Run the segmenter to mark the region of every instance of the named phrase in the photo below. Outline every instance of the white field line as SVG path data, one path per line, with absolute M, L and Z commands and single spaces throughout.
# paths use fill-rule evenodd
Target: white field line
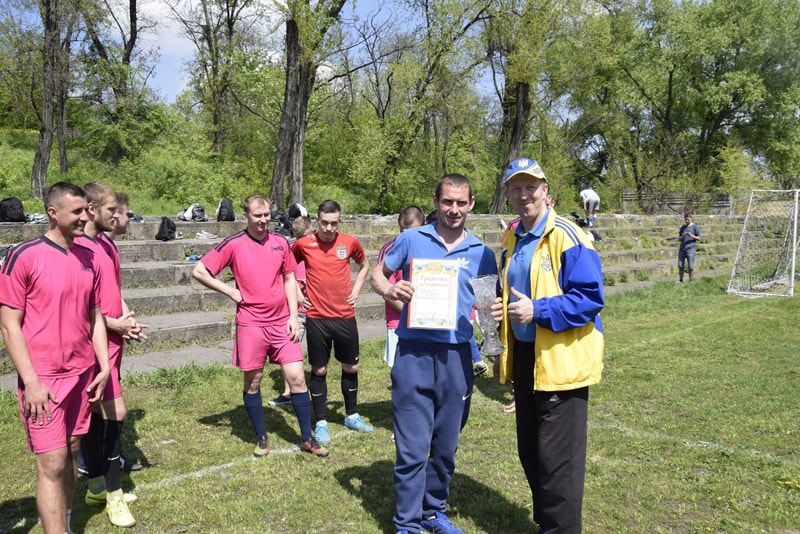
M 646 438 L 655 440 L 682 444 L 688 448 L 706 448 L 720 450 L 725 452 L 742 454 L 754 457 L 764 458 L 786 464 L 798 464 L 798 459 L 777 456 L 770 453 L 749 448 L 731 446 L 714 442 L 685 440 L 670 435 L 636 430 L 619 425 L 589 422 L 589 427 L 602 430 L 613 430 L 629 436 Z M 728 322 L 734 317 L 753 314 L 753 307 L 739 312 L 722 317 L 716 320 L 708 321 L 660 336 L 642 340 L 640 344 L 653 344 L 658 345 L 673 338 L 684 336 L 687 331 L 698 330 L 717 323 Z M 631 345 L 611 351 L 606 350 L 607 354 L 623 353 L 632 350 L 638 350 L 639 346 Z M 769 302 L 763 301 L 763 305 L 758 307 L 765 307 Z
M 619 425 L 598 424 L 589 422 L 589 427 L 594 429 L 615 431 L 629 436 L 679 444 L 689 449 L 696 448 L 703 448 L 719 450 L 727 453 L 742 454 L 746 456 L 762 458 L 788 465 L 795 465 L 800 463 L 800 459 L 780 457 L 767 452 L 748 448 L 734 447 L 714 442 L 685 440 L 666 434 L 639 431 Z M 153 489 L 175 486 L 188 479 L 199 479 L 226 469 L 251 462 L 264 460 L 251 457 L 244 457 L 225 463 L 211 466 L 192 472 L 177 475 L 149 483 L 136 485 L 136 491 L 146 492 Z M 302 453 L 298 447 L 289 447 L 281 449 L 272 449 L 270 454 L 293 455 Z
M 193 472 L 180 474 L 164 479 L 144 484 L 137 484 L 134 490 L 137 494 L 141 493 L 145 493 L 150 490 L 174 486 L 188 479 L 200 479 L 226 469 L 247 463 L 257 461 L 264 461 L 264 458 L 256 458 L 251 456 L 236 459 L 232 461 L 221 464 L 210 466 Z M 9 532 L 13 529 L 21 529 L 30 528 L 42 524 L 37 514 L 32 516 L 20 517 L 16 518 L 14 522 L 0 523 L 0 532 Z M 277 454 L 281 454 L 292 455 L 301 453 L 299 447 L 290 447 L 279 449 L 271 449 L 270 455 Z M 76 492 L 73 506 L 83 498 Z
M 760 450 L 738 447 L 733 447 L 726 445 L 712 442 L 683 440 L 667 434 L 640 431 L 628 428 L 620 425 L 589 422 L 589 428 L 601 430 L 609 430 L 621 433 L 629 436 L 679 444 L 689 448 L 705 448 L 723 451 L 727 453 L 740 454 L 753 457 L 762 458 L 788 465 L 800 464 L 800 459 L 788 458 L 777 456 Z M 146 493 L 150 490 L 175 486 L 186 480 L 193 479 L 200 479 L 226 469 L 256 461 L 265 461 L 251 456 L 239 458 L 222 464 L 214 465 L 192 472 L 180 474 L 150 483 L 137 484 L 135 488 L 136 493 Z M 0 531 L 13 528 L 21 528 L 38 524 L 38 517 L 26 517 L 18 519 L 16 523 L 0 524 Z M 272 449 L 270 454 L 293 455 L 302 453 L 298 446 L 279 449 Z M 338 438 L 343 436 L 331 436 Z
M 719 450 L 731 454 L 736 454 L 773 461 L 786 465 L 800 465 L 800 459 L 777 456 L 771 453 L 755 449 L 744 447 L 739 447 L 713 442 L 698 440 L 687 440 L 667 434 L 641 431 L 614 424 L 594 423 L 590 422 L 589 427 L 593 429 L 615 431 L 628 436 L 636 438 L 645 438 L 654 441 L 658 441 L 683 445 L 688 449 L 698 448 Z
M 252 456 L 239 458 L 225 463 L 206 467 L 197 471 L 188 473 L 184 473 L 160 480 L 144 484 L 137 484 L 135 488 L 135 492 L 167 487 L 174 486 L 187 479 L 198 479 L 216 473 L 220 471 L 251 462 L 264 461 L 268 461 L 268 457 L 276 454 L 281 455 L 309 454 L 302 451 L 297 445 L 278 449 L 272 448 L 267 458 L 256 458 Z M 338 441 L 342 441 L 346 440 L 350 437 L 355 438 L 356 434 L 350 431 L 340 433 L 331 433 L 331 437 Z M 381 425 L 381 421 L 373 421 L 373 424 Z M 319 458 L 319 461 L 324 462 L 326 458 Z M 335 454 L 332 450 L 331 454 Z
M 142 490 L 146 491 L 152 489 L 174 486 L 188 479 L 198 479 L 235 466 L 251 462 L 265 460 L 265 458 L 256 458 L 252 456 L 235 459 L 232 461 L 221 464 L 210 466 L 193 472 L 185 473 L 150 483 L 136 485 L 136 491 Z M 269 456 L 277 454 L 282 455 L 292 455 L 301 453 L 299 447 L 291 447 L 280 449 L 271 449 Z
M 748 308 L 729 315 L 687 327 L 681 330 L 675 330 L 669 333 L 647 339 L 642 339 L 639 344 L 657 344 L 674 338 L 683 337 L 689 331 L 699 330 L 709 326 L 721 323 L 728 322 L 733 318 L 741 316 L 752 316 L 754 309 Z M 613 350 L 608 350 L 607 345 L 605 350 L 606 356 L 628 352 L 632 350 L 639 350 L 639 345 L 633 344 L 623 347 L 619 347 Z M 761 300 L 763 304 L 757 308 L 766 307 L 767 301 Z

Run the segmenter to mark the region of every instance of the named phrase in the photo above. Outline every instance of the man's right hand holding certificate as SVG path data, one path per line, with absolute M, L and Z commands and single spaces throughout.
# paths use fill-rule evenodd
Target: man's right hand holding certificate
M 408 281 L 404 280 L 400 280 L 390 286 L 387 282 L 387 289 L 381 294 L 386 298 L 398 300 L 407 303 L 410 301 L 414 293 L 414 286 Z

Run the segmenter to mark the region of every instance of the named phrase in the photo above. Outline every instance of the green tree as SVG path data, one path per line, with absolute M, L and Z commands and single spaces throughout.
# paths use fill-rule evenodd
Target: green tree
M 233 73 L 231 67 L 235 54 L 248 47 L 260 44 L 259 30 L 270 21 L 265 5 L 258 0 L 202 0 L 198 3 L 187 0 L 168 0 L 167 4 L 185 34 L 192 42 L 196 50 L 194 62 L 193 81 L 194 92 L 210 119 L 213 151 L 222 154 L 232 126 L 239 115 L 231 96 Z
M 39 123 L 35 112 L 36 102 L 40 102 L 41 96 L 37 81 L 42 71 L 42 63 L 41 48 L 42 34 L 39 27 L 32 22 L 38 15 L 37 8 L 29 2 L 7 2 L 7 9 L 0 21 L 0 127 L 30 128 Z
M 740 2 L 733 0 L 715 0 L 701 3 L 644 2 L 631 6 L 609 3 L 607 11 L 596 14 L 587 27 L 588 33 L 575 36 L 575 44 L 593 42 L 593 47 L 583 47 L 576 53 L 561 49 L 570 62 L 579 65 L 570 96 L 570 107 L 577 116 L 574 126 L 583 130 L 572 150 L 587 175 L 603 176 L 605 180 L 633 186 L 642 194 L 649 193 L 657 197 L 671 189 L 686 188 L 694 191 L 717 190 L 723 185 L 734 187 L 720 173 L 720 152 L 731 146 L 739 146 L 768 165 L 776 177 L 783 170 L 796 169 L 797 149 L 790 148 L 797 135 L 798 39 L 796 28 L 800 26 L 798 4 L 767 0 Z
M 155 28 L 155 24 L 142 16 L 137 0 L 126 0 L 127 9 L 120 11 L 106 1 L 82 0 L 78 5 L 83 18 L 85 30 L 82 34 L 74 59 L 75 92 L 81 95 L 81 99 L 74 99 L 69 107 L 72 124 L 83 132 L 79 142 L 95 156 L 116 164 L 127 158 L 135 158 L 147 144 L 158 139 L 157 132 L 164 123 L 157 118 L 159 104 L 145 84 L 153 59 L 151 51 L 141 49 L 140 35 Z
M 505 209 L 505 193 L 502 183 L 505 169 L 510 162 L 522 156 L 532 157 L 540 161 L 551 178 L 551 188 L 556 190 L 558 177 L 573 174 L 567 155 L 567 148 L 564 141 L 570 118 L 563 101 L 572 88 L 566 75 L 569 63 L 559 52 L 582 25 L 585 15 L 579 2 L 552 2 L 545 0 L 505 0 L 493 4 L 492 18 L 484 33 L 487 56 L 502 116 L 495 158 L 502 163 L 496 171 L 494 195 L 490 208 L 490 213 L 502 213 Z
M 478 25 L 488 17 L 488 3 L 482 0 L 464 2 L 448 0 L 408 1 L 410 29 L 385 42 L 392 54 L 371 53 L 369 100 L 380 126 L 384 158 L 373 172 L 380 180 L 375 211 L 385 214 L 389 208 L 388 199 L 393 189 L 415 187 L 429 192 L 436 179 L 444 173 L 475 171 L 479 159 L 465 155 L 458 165 L 451 159 L 463 140 L 470 137 L 463 125 L 476 122 L 462 119 L 474 109 L 475 93 L 471 84 L 482 57 L 478 44 Z M 378 44 L 373 50 L 380 50 L 384 45 Z
M 282 205 L 286 181 L 290 183 L 289 203 L 303 203 L 303 175 L 305 134 L 308 124 L 308 106 L 319 67 L 327 53 L 326 40 L 332 27 L 336 24 L 346 0 L 321 0 L 315 3 L 308 0 L 289 0 L 284 9 L 285 26 L 285 45 L 284 50 L 286 70 L 284 96 L 269 197 L 272 202 Z
M 32 196 L 43 200 L 47 185 L 47 169 L 49 164 L 54 132 L 54 123 L 55 103 L 58 87 L 59 62 L 63 59 L 60 52 L 60 40 L 62 9 L 62 3 L 58 0 L 41 0 L 41 17 L 44 31 L 41 51 L 42 57 L 42 95 L 41 104 L 37 112 L 39 119 L 39 139 L 33 165 L 31 181 Z

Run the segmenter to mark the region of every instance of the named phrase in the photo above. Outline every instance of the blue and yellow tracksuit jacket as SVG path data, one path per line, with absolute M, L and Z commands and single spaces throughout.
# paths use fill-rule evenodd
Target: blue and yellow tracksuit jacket
M 536 325 L 534 387 L 538 391 L 560 391 L 576 389 L 600 382 L 603 366 L 604 337 L 599 313 L 604 306 L 603 280 L 600 259 L 584 231 L 550 209 L 543 234 L 534 253 L 530 271 L 534 312 L 533 321 Z M 534 355 L 515 355 L 513 349 L 513 331 L 508 323 L 507 310 L 509 296 L 507 270 L 511 256 L 507 251 L 513 251 L 517 240 L 515 229 L 506 230 L 506 245 L 502 258 L 504 319 L 500 327 L 500 336 L 507 349 L 500 357 L 500 383 L 507 383 L 513 378 L 513 357 L 534 357 Z

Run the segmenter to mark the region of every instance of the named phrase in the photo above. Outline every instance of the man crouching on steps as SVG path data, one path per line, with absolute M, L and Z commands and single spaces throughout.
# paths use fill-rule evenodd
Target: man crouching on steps
M 272 213 L 269 201 L 264 195 L 254 194 L 244 200 L 243 205 L 247 228 L 224 239 L 200 260 L 191 274 L 202 285 L 228 296 L 237 304 L 236 325 L 232 363 L 244 372 L 243 402 L 256 434 L 255 457 L 262 457 L 271 452 L 263 418 L 263 405 L 260 387 L 267 356 L 271 362 L 281 365 L 284 380 L 289 383 L 292 403 L 301 431 L 301 450 L 323 457 L 328 455 L 328 451 L 320 446 L 311 434 L 310 399 L 304 376 L 302 351 L 299 340 L 297 283 L 295 277 L 296 262 L 285 237 L 268 231 Z M 230 267 L 236 282 L 235 288 L 214 277 L 226 267 Z

